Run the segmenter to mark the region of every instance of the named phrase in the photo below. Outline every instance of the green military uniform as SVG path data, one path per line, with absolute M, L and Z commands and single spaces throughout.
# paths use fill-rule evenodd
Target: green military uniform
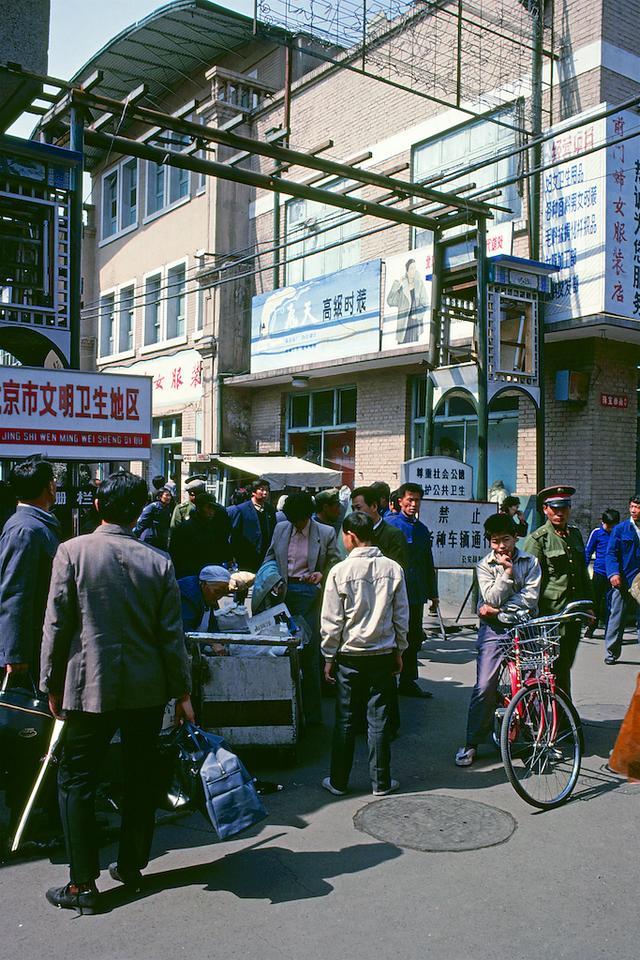
M 568 524 L 565 538 L 557 533 L 549 521 L 529 535 L 524 544 L 524 551 L 535 557 L 539 561 L 542 571 L 542 580 L 539 607 L 541 616 L 560 612 L 567 603 L 576 600 L 592 598 L 592 588 L 585 560 L 585 551 L 583 539 L 577 527 Z
M 174 509 L 170 523 L 170 529 L 172 530 L 176 527 L 185 522 L 190 515 L 195 509 L 195 505 L 190 500 L 179 504 Z
M 548 521 L 528 536 L 524 545 L 524 551 L 537 559 L 542 569 L 542 577 L 539 610 L 541 616 L 559 613 L 570 601 L 592 599 L 592 588 L 585 560 L 584 541 L 577 527 L 567 525 L 564 536 L 556 532 L 552 522 Z M 570 671 L 574 661 L 580 638 L 580 623 L 570 623 L 563 626 L 560 642 L 560 653 L 554 667 L 559 687 L 570 695 Z

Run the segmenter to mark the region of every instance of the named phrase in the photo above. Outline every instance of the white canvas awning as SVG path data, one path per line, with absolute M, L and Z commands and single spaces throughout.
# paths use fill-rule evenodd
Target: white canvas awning
M 299 458 L 283 456 L 266 457 L 254 456 L 215 457 L 215 462 L 253 477 L 267 479 L 273 490 L 280 490 L 286 487 L 308 487 L 323 488 L 340 487 L 342 483 L 342 475 L 340 471 L 329 469 Z

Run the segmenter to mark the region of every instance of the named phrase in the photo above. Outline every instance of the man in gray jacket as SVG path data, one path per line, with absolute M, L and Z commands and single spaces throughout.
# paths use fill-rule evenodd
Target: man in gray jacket
M 137 888 L 149 856 L 154 827 L 156 766 L 155 749 L 166 703 L 176 697 L 176 718 L 192 721 L 190 666 L 182 628 L 179 592 L 170 558 L 163 552 L 134 538 L 131 530 L 148 496 L 143 479 L 125 472 L 113 474 L 97 490 L 96 507 L 102 523 L 94 532 L 61 545 L 54 561 L 44 628 L 41 663 L 41 688 L 48 693 L 52 714 L 66 719 L 64 747 L 58 774 L 59 801 L 70 866 L 70 883 L 46 892 L 51 904 L 83 913 L 99 913 L 100 906 L 95 881 L 100 873 L 94 803 L 99 768 L 115 731 L 120 730 L 124 771 L 124 793 L 118 861 L 109 868 L 112 878 Z
M 492 550 L 476 566 L 480 599 L 478 609 L 480 623 L 477 642 L 477 677 L 469 706 L 466 744 L 456 752 L 455 763 L 459 766 L 470 766 L 476 758 L 479 743 L 489 733 L 495 708 L 500 668 L 504 658 L 502 642 L 510 627 L 498 621 L 498 614 L 504 611 L 524 611 L 534 615 L 537 611 L 542 574 L 538 560 L 516 548 L 517 532 L 512 518 L 507 514 L 499 513 L 489 517 L 483 525 Z
M 402 652 L 406 648 L 409 622 L 409 608 L 403 571 L 398 563 L 383 556 L 379 548 L 372 545 L 374 535 L 372 518 L 357 510 L 343 521 L 343 541 L 350 556 L 329 570 L 321 612 L 322 653 L 325 659 L 325 676 L 329 683 L 337 683 L 336 713 L 330 773 L 321 785 L 331 793 L 339 796 L 346 793 L 353 757 L 356 731 L 367 715 L 370 775 L 374 795 L 385 795 L 397 789 L 400 784 L 390 776 L 390 722 L 395 700 L 395 676 L 402 670 Z

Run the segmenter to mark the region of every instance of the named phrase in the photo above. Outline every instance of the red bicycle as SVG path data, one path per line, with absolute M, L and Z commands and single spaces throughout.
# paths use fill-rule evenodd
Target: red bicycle
M 524 620 L 521 614 L 503 614 L 500 618 L 506 623 L 516 623 L 503 640 L 504 664 L 498 687 L 499 704 L 496 710 L 494 738 L 499 744 L 503 763 L 511 784 L 522 799 L 539 809 L 553 809 L 568 800 L 578 780 L 581 764 L 583 743 L 580 718 L 568 695 L 557 687 L 552 665 L 558 654 L 563 624 L 574 622 L 590 622 L 589 601 L 576 601 L 556 615 Z

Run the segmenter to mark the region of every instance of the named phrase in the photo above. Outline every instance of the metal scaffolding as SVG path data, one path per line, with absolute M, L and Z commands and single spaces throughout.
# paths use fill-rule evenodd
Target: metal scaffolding
M 544 1 L 518 0 L 444 0 L 255 0 L 255 31 L 258 36 L 267 25 L 310 38 L 318 45 L 303 48 L 306 55 L 393 85 L 441 105 L 478 115 L 495 107 L 497 103 L 523 98 L 525 106 L 521 133 L 535 132 L 535 111 L 539 108 L 532 93 L 532 60 L 537 56 L 551 65 L 544 87 L 548 92 L 553 82 L 553 4 L 548 2 L 550 17 L 543 16 Z M 552 99 L 546 98 L 542 107 L 547 124 L 552 122 Z

